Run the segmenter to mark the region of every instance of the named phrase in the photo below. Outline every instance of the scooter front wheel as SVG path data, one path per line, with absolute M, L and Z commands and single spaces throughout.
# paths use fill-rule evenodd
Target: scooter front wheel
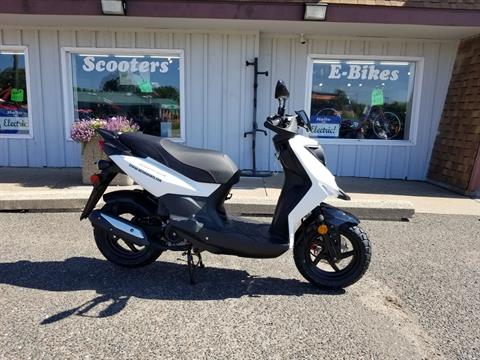
M 320 235 L 315 227 L 309 227 L 309 229 L 301 233 L 294 247 L 294 258 L 296 266 L 300 273 L 310 282 L 317 287 L 328 288 L 344 288 L 358 281 L 368 269 L 371 257 L 371 249 L 370 242 L 365 232 L 359 226 L 344 224 L 337 232 L 324 235 Z

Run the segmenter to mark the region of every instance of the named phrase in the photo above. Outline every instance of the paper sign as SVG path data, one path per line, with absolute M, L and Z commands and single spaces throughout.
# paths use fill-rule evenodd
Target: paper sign
M 172 124 L 168 122 L 162 122 L 160 123 L 161 127 L 160 129 L 161 131 L 160 137 L 171 137 L 172 135 Z
M 28 112 L 22 109 L 15 110 L 5 109 L 0 109 L 0 134 L 23 134 L 29 132 L 29 123 Z
M 25 90 L 21 89 L 12 88 L 11 93 L 11 101 L 16 102 L 23 102 L 24 100 L 24 91 Z
M 152 93 L 153 91 L 152 85 L 150 81 L 148 80 L 144 80 L 138 84 L 139 87 L 142 93 Z
M 341 117 L 336 115 L 322 115 L 320 116 L 313 116 L 311 120 L 312 132 L 310 135 L 311 137 L 320 138 L 338 138 L 339 136 L 340 125 L 341 121 Z
M 377 88 L 372 91 L 371 98 L 371 106 L 377 106 L 384 105 L 384 96 L 383 89 L 381 89 Z

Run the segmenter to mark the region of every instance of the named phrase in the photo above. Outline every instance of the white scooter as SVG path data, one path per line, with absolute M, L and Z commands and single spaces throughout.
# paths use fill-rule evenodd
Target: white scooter
M 80 218 L 88 217 L 93 225 L 96 244 L 104 256 L 113 263 L 128 267 L 140 267 L 155 261 L 164 250 L 183 251 L 187 257 L 190 280 L 194 283 L 194 269 L 203 266 L 201 252 L 206 251 L 217 254 L 232 255 L 251 258 L 276 258 L 292 248 L 296 267 L 308 281 L 319 287 L 340 288 L 353 284 L 365 273 L 370 263 L 371 249 L 366 233 L 358 226 L 359 220 L 353 215 L 323 203 L 328 196 L 350 199 L 337 185 L 334 176 L 326 169 L 323 148 L 314 140 L 296 133 L 299 126 L 311 131 L 310 121 L 304 111 L 299 111 L 294 115 L 285 115 L 285 104 L 290 92 L 281 80 L 276 85 L 275 97 L 279 102 L 278 112 L 264 123 L 265 127 L 276 133 L 273 141 L 286 178 L 270 225 L 232 217 L 226 214 L 224 204 L 233 185 L 239 181 L 239 170 L 228 156 L 220 152 L 188 147 L 157 137 L 140 133 L 114 133 L 99 128 L 98 132 L 104 140 L 104 150 L 110 159 L 97 162 L 100 172 L 91 177 L 94 188 Z M 105 206 L 98 210 L 93 210 L 111 181 L 119 173 L 127 174 L 145 190 L 115 191 L 104 195 Z

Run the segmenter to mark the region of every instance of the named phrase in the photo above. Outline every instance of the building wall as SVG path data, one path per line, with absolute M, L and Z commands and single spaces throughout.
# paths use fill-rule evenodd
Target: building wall
M 243 132 L 250 130 L 253 107 L 253 85 L 252 68 L 244 65 L 245 60 L 252 60 L 258 53 L 258 37 L 256 33 L 243 33 L 144 31 L 103 31 L 40 29 L 2 29 L 0 33 L 0 45 L 26 45 L 29 49 L 30 80 L 32 100 L 30 98 L 34 139 L 0 139 L 0 166 L 61 167 L 76 167 L 81 165 L 81 146 L 66 138 L 66 133 L 63 108 L 64 96 L 62 86 L 61 61 L 61 47 L 77 47 L 185 49 L 185 109 L 186 141 L 188 145 L 221 150 L 229 154 L 242 167 L 247 167 L 249 139 L 243 139 Z
M 384 39 L 343 39 L 311 38 L 304 46 L 299 42 L 297 37 L 266 35 L 260 39 L 260 70 L 271 70 L 271 75 L 268 80 L 260 79 L 259 120 L 276 110 L 277 103 L 272 100 L 275 82 L 279 78 L 284 79 L 289 86 L 291 95 L 288 105 L 290 110 L 301 109 L 305 106 L 305 90 L 307 85 L 306 70 L 308 54 L 383 55 L 424 57 L 423 86 L 421 93 L 419 123 L 416 144 L 403 146 L 393 145 L 348 145 L 324 144 L 328 166 L 336 175 L 347 176 L 424 180 L 429 162 L 432 147 L 442 110 L 458 43 L 452 42 L 420 41 Z M 263 153 L 274 154 L 274 148 L 269 138 L 259 136 L 258 152 Z M 273 169 L 277 166 L 275 158 L 271 156 L 260 160 L 260 167 Z
M 480 188 L 480 174 L 479 170 L 480 162 L 480 60 L 480 36 L 464 41 L 460 44 L 446 101 L 445 108 L 439 127 L 429 171 L 428 178 L 434 181 L 444 183 L 464 191 L 473 193 Z
M 423 85 L 420 102 L 420 119 L 416 144 L 412 146 L 366 145 L 326 145 L 327 163 L 336 175 L 387 178 L 424 179 L 444 101 L 456 52 L 457 42 L 386 39 L 310 38 L 305 46 L 299 43 L 297 34 L 291 36 L 251 33 L 192 31 L 155 31 L 48 29 L 21 29 L 5 28 L 0 33 L 1 45 L 28 45 L 29 53 L 33 139 L 0 139 L 0 166 L 73 167 L 81 165 L 80 146 L 66 138 L 63 104 L 64 100 L 61 69 L 61 47 L 148 48 L 179 48 L 185 50 L 185 111 L 186 141 L 188 145 L 220 150 L 227 153 L 242 168 L 251 168 L 251 137 L 243 138 L 243 132 L 251 130 L 253 107 L 253 67 L 246 67 L 245 62 L 259 55 L 260 71 L 269 70 L 270 77 L 259 77 L 258 122 L 261 128 L 266 116 L 276 111 L 277 105 L 273 98 L 273 89 L 278 78 L 284 79 L 292 92 L 288 105 L 290 111 L 305 108 L 307 79 L 306 72 L 308 54 L 340 54 L 408 56 L 424 58 Z M 281 170 L 275 158 L 270 131 L 267 136 L 257 134 L 257 169 L 262 170 Z

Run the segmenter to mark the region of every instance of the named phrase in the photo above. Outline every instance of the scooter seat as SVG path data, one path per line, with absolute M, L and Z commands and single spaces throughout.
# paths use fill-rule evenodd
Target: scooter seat
M 190 147 L 173 142 L 167 139 L 141 133 L 142 132 L 128 132 L 119 135 L 119 140 L 125 145 L 132 150 L 133 154 L 142 157 L 149 157 L 163 164 L 189 178 L 199 182 L 224 184 L 230 181 L 234 176 L 239 177 L 239 172 L 237 166 L 226 154 L 216 151 Z

